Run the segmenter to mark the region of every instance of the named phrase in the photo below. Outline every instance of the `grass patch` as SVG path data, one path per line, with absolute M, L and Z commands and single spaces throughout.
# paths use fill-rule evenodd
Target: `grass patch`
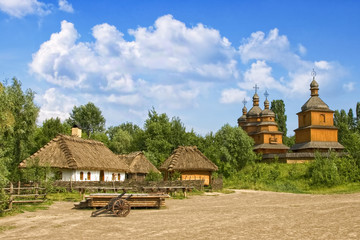
M 38 210 L 47 210 L 52 203 L 52 201 L 50 200 L 48 200 L 42 203 L 23 204 L 14 204 L 12 210 L 10 211 L 3 212 L 0 214 L 0 218 L 1 217 L 11 216 L 26 212 L 34 212 Z
M 54 201 L 63 201 L 74 202 L 78 202 L 82 200 L 82 195 L 78 192 L 66 192 L 64 193 L 50 193 L 47 195 L 47 199 Z
M 0 233 L 8 230 L 14 229 L 17 227 L 10 225 L 2 225 L 4 226 L 0 226 Z

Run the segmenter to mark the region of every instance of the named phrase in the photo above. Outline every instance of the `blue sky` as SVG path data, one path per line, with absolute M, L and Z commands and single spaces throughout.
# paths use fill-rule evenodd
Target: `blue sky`
M 263 108 L 265 89 L 269 92 L 269 101 L 283 98 L 286 107 L 288 135 L 293 135 L 293 131 L 297 126 L 297 114 L 310 95 L 311 70 L 315 69 L 320 87 L 320 96 L 333 110 L 354 108 L 359 98 L 360 56 L 360 3 L 356 1 L 203 1 L 119 1 L 90 1 L 0 0 L 0 80 L 6 80 L 15 76 L 22 81 L 24 88 L 32 88 L 36 93 L 36 102 L 40 109 L 39 124 L 48 117 L 68 118 L 73 106 L 94 102 L 102 111 L 108 126 L 129 122 L 143 126 L 148 110 L 154 107 L 157 112 L 179 117 L 188 129 L 203 135 L 211 131 L 215 132 L 225 124 L 236 125 L 237 118 L 241 116 L 244 98 L 248 101 L 247 108 L 251 109 L 255 83 L 259 86 L 260 104 Z

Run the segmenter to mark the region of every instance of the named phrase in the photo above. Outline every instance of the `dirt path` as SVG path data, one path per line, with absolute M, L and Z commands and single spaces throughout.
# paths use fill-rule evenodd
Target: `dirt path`
M 307 195 L 238 190 L 233 194 L 213 196 L 193 196 L 189 199 L 181 200 L 166 199 L 167 208 L 159 210 L 134 210 L 125 218 L 106 216 L 94 218 L 90 218 L 91 210 L 72 210 L 73 203 L 63 202 L 56 202 L 47 210 L 26 213 L 0 219 L 0 226 L 11 229 L 0 232 L 0 239 L 99 239 L 103 240 L 110 239 L 222 239 L 360 239 L 360 193 L 341 195 Z

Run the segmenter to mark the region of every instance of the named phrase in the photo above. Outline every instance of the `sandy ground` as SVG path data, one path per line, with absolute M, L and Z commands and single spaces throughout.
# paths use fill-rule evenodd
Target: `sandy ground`
M 126 218 L 122 218 L 104 215 L 94 218 L 90 217 L 91 210 L 78 210 L 72 209 L 74 203 L 64 202 L 56 202 L 47 210 L 40 210 L 36 212 L 29 212 L 0 219 L 0 227 L 9 229 L 0 232 L 0 239 L 121 239 L 244 239 L 360 239 L 360 193 L 339 195 L 308 195 L 239 190 L 232 194 L 221 194 L 213 196 L 194 196 L 182 200 L 170 199 L 166 200 L 166 208 L 158 210 L 143 209 L 139 210 L 132 210 Z

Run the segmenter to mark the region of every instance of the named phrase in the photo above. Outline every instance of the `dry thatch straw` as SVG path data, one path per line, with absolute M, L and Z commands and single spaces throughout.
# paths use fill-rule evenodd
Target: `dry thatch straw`
M 126 162 L 129 167 L 129 172 L 132 173 L 141 173 L 146 174 L 150 172 L 150 171 L 158 173 L 160 173 L 158 169 L 151 163 L 141 151 L 137 151 L 139 152 L 134 152 L 129 154 L 125 154 L 119 155 L 118 156 L 121 161 Z
M 77 169 L 96 170 L 119 171 L 129 172 L 127 164 L 119 158 L 101 142 L 93 140 L 88 140 L 77 137 L 64 135 L 59 135 L 31 156 L 20 163 L 19 167 L 26 167 L 27 160 L 38 158 L 40 166 L 47 166 L 65 169 Z
M 170 171 L 168 172 L 175 171 L 217 171 L 218 167 L 211 161 L 195 146 L 180 146 L 174 150 L 171 156 L 163 163 L 159 169 L 162 171 Z

